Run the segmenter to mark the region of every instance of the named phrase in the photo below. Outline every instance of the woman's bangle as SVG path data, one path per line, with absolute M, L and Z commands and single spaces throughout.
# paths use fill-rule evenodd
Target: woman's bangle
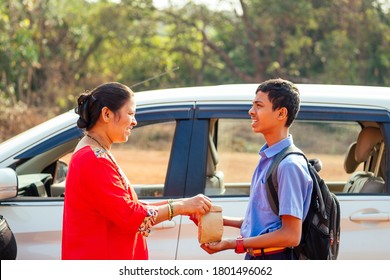
M 173 199 L 169 199 L 168 202 L 168 209 L 169 211 L 168 216 L 169 220 L 173 220 L 172 219 L 174 215 Z

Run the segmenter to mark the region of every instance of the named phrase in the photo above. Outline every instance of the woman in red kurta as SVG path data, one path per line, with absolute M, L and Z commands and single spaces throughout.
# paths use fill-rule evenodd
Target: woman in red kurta
M 62 249 L 62 259 L 70 259 L 74 260 L 85 259 L 91 260 L 100 259 L 136 259 L 141 260 L 148 259 L 148 251 L 145 237 L 147 237 L 153 225 L 177 215 L 205 214 L 210 210 L 211 202 L 207 197 L 200 195 L 188 199 L 163 201 L 155 204 L 146 204 L 139 201 L 133 188 L 110 152 L 111 143 L 127 141 L 132 129 L 137 123 L 135 117 L 135 105 L 134 95 L 128 87 L 118 83 L 107 83 L 95 88 L 92 92 L 82 94 L 78 100 L 76 111 L 80 116 L 77 125 L 86 130 L 86 136 L 82 138 L 77 146 L 70 162 L 66 181 L 63 226 Z

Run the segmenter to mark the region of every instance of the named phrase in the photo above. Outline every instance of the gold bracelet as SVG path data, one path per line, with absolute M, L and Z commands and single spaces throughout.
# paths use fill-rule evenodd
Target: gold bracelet
M 169 214 L 168 212 L 169 220 L 173 220 L 172 219 L 174 215 L 173 199 L 169 199 L 168 202 L 168 206 Z

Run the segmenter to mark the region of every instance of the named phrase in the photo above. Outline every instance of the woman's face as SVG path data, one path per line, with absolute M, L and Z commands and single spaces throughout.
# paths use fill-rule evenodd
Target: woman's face
M 114 120 L 111 124 L 110 129 L 110 138 L 113 143 L 118 143 L 127 142 L 132 130 L 137 124 L 135 116 L 136 110 L 136 105 L 135 98 L 133 97 L 127 101 L 115 115 Z

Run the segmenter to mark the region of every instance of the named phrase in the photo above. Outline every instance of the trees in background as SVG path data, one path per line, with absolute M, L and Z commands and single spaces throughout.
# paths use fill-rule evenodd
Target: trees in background
M 143 41 L 148 41 L 153 34 L 148 29 L 154 30 L 152 15 L 153 11 L 152 1 L 124 1 L 120 2 L 102 1 L 64 0 L 26 0 L 22 1 L 0 0 L 0 74 L 0 92 L 14 103 L 20 100 L 30 105 L 50 105 L 66 107 L 69 99 L 79 91 L 90 88 L 97 83 L 108 79 L 123 80 L 129 77 L 129 72 L 137 73 L 136 69 L 142 61 L 142 56 L 146 56 L 146 52 L 140 55 L 138 50 Z
M 134 90 L 229 83 L 256 83 L 272 77 L 283 77 L 298 83 L 321 83 L 375 85 L 390 86 L 390 0 L 297 0 L 293 1 L 271 0 L 218 0 L 227 4 L 236 3 L 231 9 L 215 10 L 204 4 L 197 4 L 190 1 L 180 6 L 168 6 L 162 9 L 155 8 L 152 0 L 0 0 L 0 107 L 12 107 L 21 102 L 26 105 L 47 108 L 44 112 L 57 113 L 74 106 L 76 97 L 82 91 L 89 89 L 104 81 L 114 80 L 133 86 Z
M 233 11 L 216 12 L 208 10 L 207 6 L 193 5 L 189 4 L 179 9 L 164 10 L 175 29 L 176 33 L 181 34 L 191 30 L 192 35 L 197 33 L 199 48 L 197 59 L 202 79 L 193 79 L 202 83 L 227 82 L 258 82 L 271 77 L 280 76 L 300 82 L 347 84 L 376 85 L 389 85 L 390 55 L 390 26 L 389 1 L 361 0 L 330 1 L 308 0 L 282 1 L 268 0 L 237 0 L 240 6 Z

